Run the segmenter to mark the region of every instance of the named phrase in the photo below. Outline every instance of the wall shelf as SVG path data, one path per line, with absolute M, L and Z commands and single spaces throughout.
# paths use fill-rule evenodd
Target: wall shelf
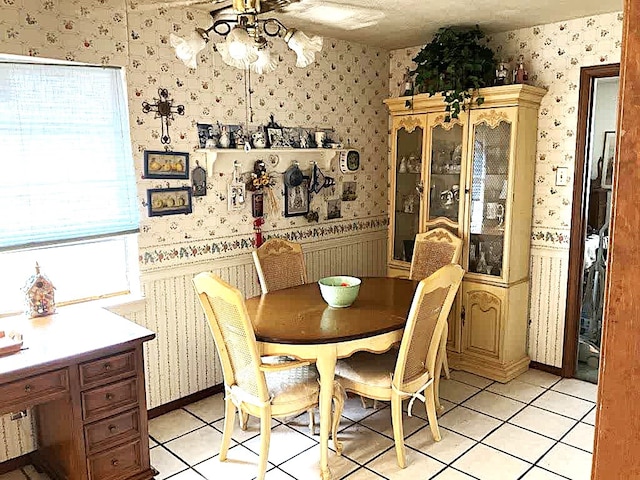
M 207 175 L 212 177 L 216 165 L 215 171 L 233 171 L 233 161 L 238 161 L 242 172 L 252 171 L 254 162 L 259 159 L 264 160 L 268 170 L 274 170 L 281 173 L 289 167 L 293 161 L 298 161 L 300 168 L 304 170 L 312 167 L 314 162 L 318 163 L 319 167 L 323 169 L 328 169 L 331 160 L 338 155 L 340 149 L 312 148 L 307 149 L 293 148 L 253 148 L 248 151 L 241 149 L 202 148 L 195 151 L 205 155 Z

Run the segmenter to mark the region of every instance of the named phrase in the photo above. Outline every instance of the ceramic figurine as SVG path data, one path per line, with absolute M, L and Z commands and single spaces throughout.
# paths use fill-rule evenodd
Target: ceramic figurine
M 266 136 L 264 130 L 263 131 L 262 129 L 255 132 L 251 135 L 253 146 L 254 148 L 258 148 L 260 149 L 265 148 L 267 147 L 267 143 Z
M 498 68 L 496 70 L 496 74 L 495 85 L 505 85 L 509 83 L 509 64 L 503 61 L 498 64 Z
M 222 126 L 220 136 L 218 142 L 220 147 L 223 148 L 229 148 L 231 144 L 231 138 L 227 130 L 227 126 Z
M 528 79 L 528 74 L 524 66 L 524 57 L 520 56 L 518 60 L 518 66 L 514 73 L 514 84 L 524 84 Z
M 406 157 L 402 157 L 402 158 L 399 165 L 398 172 L 399 173 L 407 173 L 408 170 L 407 161 Z

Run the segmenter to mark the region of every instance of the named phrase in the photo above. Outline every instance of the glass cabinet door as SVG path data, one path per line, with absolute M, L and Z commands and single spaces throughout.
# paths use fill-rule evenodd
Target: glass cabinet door
M 444 116 L 440 114 L 431 118 L 429 124 L 431 144 L 431 152 L 428 191 L 429 197 L 427 223 L 437 219 L 446 219 L 454 234 L 459 235 L 459 222 L 464 202 L 464 185 L 463 176 L 464 141 L 466 129 L 462 120 L 454 120 L 444 124 Z
M 512 133 L 512 123 L 507 114 L 494 111 L 489 112 L 472 112 L 472 150 L 470 205 L 470 235 L 468 265 L 469 272 L 500 277 L 504 275 L 504 264 L 503 260 L 505 231 L 505 225 L 507 217 L 510 144 Z
M 421 203 L 420 190 L 422 186 L 422 162 L 424 122 L 420 117 L 408 117 L 399 120 L 399 124 L 395 130 L 395 146 L 394 179 L 395 177 L 393 232 L 393 260 L 405 262 L 411 262 L 415 237 L 420 227 L 420 213 Z

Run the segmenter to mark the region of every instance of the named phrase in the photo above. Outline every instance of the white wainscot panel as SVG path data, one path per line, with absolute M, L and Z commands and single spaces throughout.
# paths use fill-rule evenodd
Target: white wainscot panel
M 531 360 L 544 364 L 558 367 L 562 365 L 568 273 L 568 250 L 562 250 L 531 247 L 530 319 L 528 345 Z

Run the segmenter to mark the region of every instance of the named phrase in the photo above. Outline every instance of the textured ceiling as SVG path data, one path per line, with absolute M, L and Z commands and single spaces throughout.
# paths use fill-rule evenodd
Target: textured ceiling
M 451 0 L 439 1 L 417 0 L 351 0 L 347 2 L 331 2 L 316 0 L 302 0 L 293 6 L 300 11 L 282 12 L 274 15 L 289 27 L 295 27 L 309 33 L 392 49 L 426 44 L 438 28 L 445 26 L 472 26 L 477 24 L 487 33 L 499 32 L 622 10 L 622 0 Z M 138 0 L 133 8 L 151 8 L 162 6 L 173 8 L 195 8 L 211 10 L 214 3 L 203 0 Z M 348 29 L 358 24 L 362 27 Z

